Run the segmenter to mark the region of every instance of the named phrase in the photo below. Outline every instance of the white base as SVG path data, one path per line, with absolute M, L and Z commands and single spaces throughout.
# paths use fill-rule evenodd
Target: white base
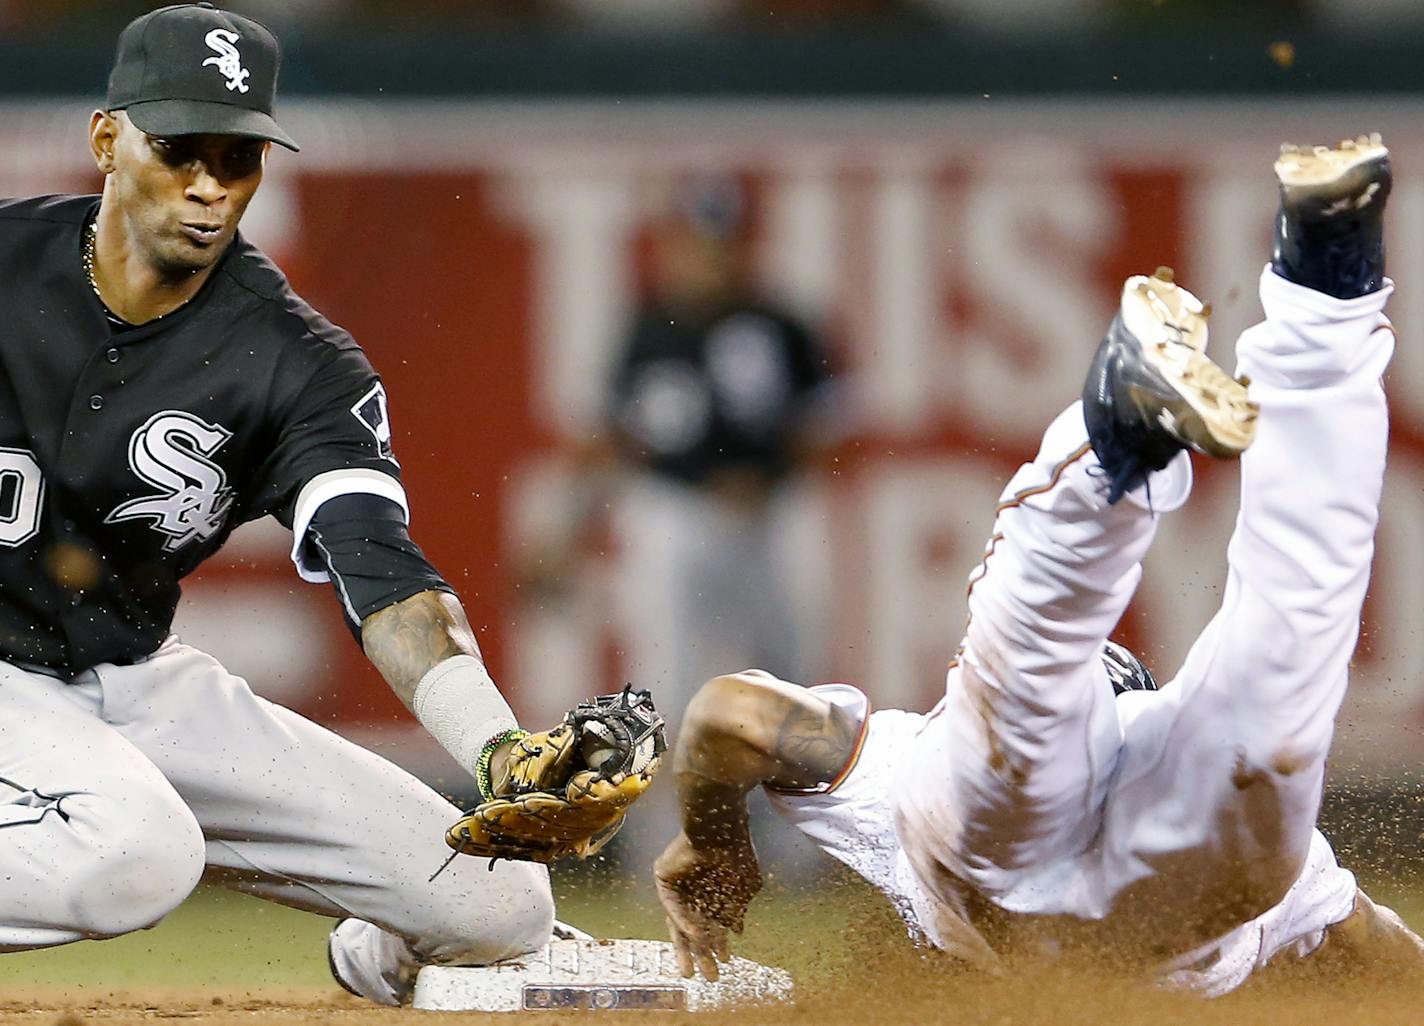
M 418 1009 L 441 1011 L 506 1011 L 564 1009 L 616 1010 L 704 1010 L 790 999 L 793 983 L 787 972 L 737 957 L 721 965 L 721 979 L 716 983 L 680 977 L 674 947 L 668 942 L 645 940 L 563 939 L 521 958 L 486 967 L 427 966 L 418 973 L 413 1004 Z

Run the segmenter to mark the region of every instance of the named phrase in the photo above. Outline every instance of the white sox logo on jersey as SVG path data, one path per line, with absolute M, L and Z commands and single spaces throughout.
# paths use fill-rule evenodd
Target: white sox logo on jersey
M 240 54 L 234 45 L 240 37 L 239 33 L 222 29 L 214 29 L 205 35 L 205 44 L 217 54 L 203 61 L 203 66 L 214 65 L 220 73 L 227 78 L 226 88 L 230 91 L 249 92 L 249 86 L 245 83 L 251 72 L 242 67 Z
M 194 540 L 207 540 L 220 530 L 233 501 L 224 470 L 209 458 L 233 435 L 220 425 L 209 424 L 186 412 L 169 410 L 154 415 L 132 435 L 129 450 L 129 465 L 139 477 L 164 491 L 163 495 L 129 500 L 113 510 L 106 519 L 107 524 L 134 519 L 151 519 L 153 529 L 167 536 L 163 547 L 170 552 Z

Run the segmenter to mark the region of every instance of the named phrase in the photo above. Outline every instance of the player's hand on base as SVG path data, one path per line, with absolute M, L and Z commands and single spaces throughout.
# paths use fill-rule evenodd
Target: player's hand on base
M 742 933 L 746 909 L 763 884 L 759 867 L 751 843 L 733 848 L 695 848 L 684 833 L 680 833 L 657 859 L 654 869 L 657 893 L 665 911 L 670 935 L 678 956 L 681 975 L 692 978 L 698 971 L 710 982 L 719 979 L 718 960 L 729 960 L 729 932 Z

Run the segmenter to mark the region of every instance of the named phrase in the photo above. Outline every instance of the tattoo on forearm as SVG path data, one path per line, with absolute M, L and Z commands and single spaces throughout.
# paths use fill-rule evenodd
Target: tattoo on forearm
M 445 659 L 460 654 L 480 655 L 474 636 L 459 602 L 449 594 L 434 591 L 421 593 L 387 607 L 366 618 L 362 625 L 362 643 L 368 657 L 402 700 L 410 704 L 416 684 L 434 666 Z
M 778 728 L 772 751 L 774 757 L 784 768 L 783 773 L 794 779 L 781 779 L 781 772 L 775 783 L 781 786 L 804 787 L 831 780 L 841 771 L 852 756 L 860 727 L 839 708 L 832 708 L 829 716 L 819 710 L 796 704 L 789 711 Z

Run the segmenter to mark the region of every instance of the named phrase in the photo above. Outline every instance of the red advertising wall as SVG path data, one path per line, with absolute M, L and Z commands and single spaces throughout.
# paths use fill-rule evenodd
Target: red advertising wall
M 1274 201 L 1270 164 L 1279 140 L 1320 141 L 1370 128 L 1386 131 L 1400 175 L 1391 209 L 1391 263 L 1401 350 L 1389 380 L 1395 431 L 1380 551 L 1352 693 L 1343 718 L 1337 772 L 1390 771 L 1422 759 L 1424 638 L 1415 621 L 1424 602 L 1424 362 L 1419 353 L 1424 297 L 1412 289 L 1424 266 L 1424 140 L 1416 108 L 1379 106 L 998 104 L 932 105 L 291 105 L 285 115 L 305 152 L 276 154 L 247 230 L 283 263 L 300 292 L 359 339 L 388 383 L 396 446 L 414 508 L 413 534 L 462 595 L 494 671 L 528 720 L 555 714 L 576 697 L 641 678 L 637 654 L 653 596 L 628 579 L 616 542 L 575 570 L 557 595 L 521 586 L 518 570 L 570 510 L 569 449 L 596 428 L 602 381 L 638 286 L 640 242 L 670 183 L 692 169 L 740 174 L 753 194 L 759 270 L 768 287 L 824 329 L 844 370 L 844 440 L 834 462 L 807 476 L 785 509 L 788 574 L 808 640 L 810 676 L 859 681 L 884 705 L 930 705 L 963 622 L 963 583 L 982 549 L 996 492 L 1052 415 L 1074 398 L 1124 276 L 1166 264 L 1214 307 L 1214 346 L 1227 364 L 1235 335 L 1259 314 L 1254 282 L 1266 257 Z M 358 652 L 327 593 L 295 579 L 281 529 L 257 524 L 192 581 L 178 627 L 269 694 L 434 776 L 448 770 Z M 1197 494 L 1188 509 L 1165 522 L 1123 634 L 1166 679 L 1217 601 L 1235 500 L 1232 470 L 1200 463 Z M 62 102 L 0 110 L 0 195 L 93 188 L 82 135 L 87 106 Z

